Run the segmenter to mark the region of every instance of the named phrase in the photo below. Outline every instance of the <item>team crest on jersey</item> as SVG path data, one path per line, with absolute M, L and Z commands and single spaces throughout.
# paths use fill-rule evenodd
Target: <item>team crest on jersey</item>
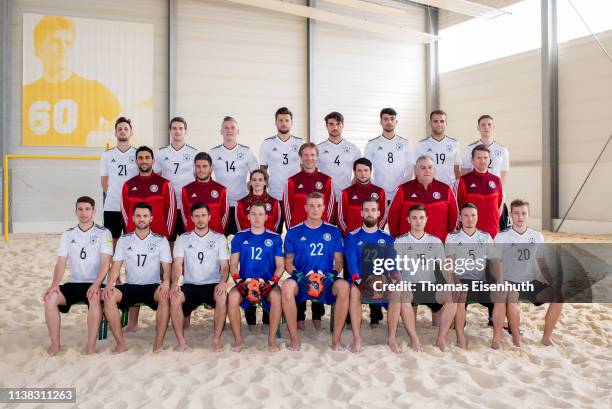
M 490 181 L 489 180 L 488 185 L 491 189 L 495 189 L 496 187 L 496 185 L 494 181 Z
M 208 241 L 207 244 L 207 248 L 212 250 L 213 249 L 215 248 L 215 241 Z
M 266 203 L 265 205 L 265 209 L 268 213 L 269 212 L 272 210 L 272 207 L 270 203 Z
M 149 243 L 148 246 L 148 251 L 151 253 L 155 252 L 157 248 L 157 244 L 155 243 Z
M 215 199 L 219 197 L 219 195 L 218 191 L 214 190 L 212 190 L 211 193 L 211 197 L 215 198 Z
M 150 186 L 150 191 L 154 193 L 158 191 L 158 189 L 159 189 L 157 185 L 154 184 Z
M 395 148 L 396 146 L 396 150 L 401 151 L 403 149 L 403 145 L 402 144 L 398 142 L 397 144 L 396 142 Z
M 95 245 L 97 243 L 98 237 L 96 236 L 91 236 L 89 240 L 89 242 L 91 245 Z
M 535 244 L 535 238 L 533 237 L 529 237 L 528 242 L 531 244 Z
M 502 151 L 498 150 L 494 150 L 496 151 L 493 151 L 493 156 L 498 157 L 500 157 L 502 155 Z
M 371 194 L 371 197 L 375 199 L 379 199 L 379 195 L 378 194 L 374 192 L 374 193 Z
M 453 149 L 453 146 L 449 144 L 447 145 L 446 146 L 446 151 L 449 153 L 451 153 Z
M 191 155 L 187 153 L 186 153 L 184 154 L 183 155 L 183 161 L 187 162 L 191 161 Z
M 244 159 L 244 153 L 241 152 L 237 154 L 237 159 L 240 160 Z
M 344 148 L 343 146 L 343 151 L 348 154 L 349 152 L 350 154 L 351 148 L 350 146 L 345 146 Z
M 381 238 L 381 239 L 378 240 L 378 244 L 381 245 L 385 245 L 386 243 L 386 241 L 385 240 Z
M 321 190 L 323 188 L 323 184 L 319 181 L 317 181 L 315 185 L 315 188 L 319 190 Z
M 295 144 L 291 146 L 291 148 L 293 152 L 297 152 L 299 148 L 298 149 L 298 145 L 295 145 Z
M 272 247 L 273 243 L 274 242 L 270 239 L 266 239 L 264 242 L 265 246 L 268 247 Z
M 441 198 L 441 194 L 438 192 L 434 192 L 433 195 L 434 199 L 439 199 Z
M 326 232 L 323 236 L 323 239 L 326 241 L 330 241 L 331 239 L 331 234 L 327 233 Z

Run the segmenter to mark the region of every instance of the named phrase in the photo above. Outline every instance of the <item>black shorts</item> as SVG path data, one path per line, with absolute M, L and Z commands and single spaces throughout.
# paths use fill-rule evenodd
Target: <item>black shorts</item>
M 68 313 L 72 305 L 82 302 L 86 303 L 89 307 L 87 296 L 87 291 L 93 283 L 73 283 L 69 282 L 59 286 L 61 294 L 63 295 L 66 301 L 66 305 L 59 305 L 58 308 L 61 313 Z
M 202 304 L 206 304 L 214 308 L 216 304 L 214 294 L 215 288 L 218 284 L 205 284 L 201 285 L 191 284 L 182 284 L 181 289 L 185 297 L 185 301 L 182 305 L 184 315 L 187 316 L 199 306 Z
M 224 232 L 225 236 L 234 235 L 238 232 L 236 223 L 235 214 L 235 207 L 230 207 L 229 209 L 228 220 L 226 228 Z
M 466 304 L 471 303 L 478 303 L 484 305 L 490 304 L 491 302 L 490 292 L 478 291 L 472 291 L 472 282 L 485 282 L 484 280 L 464 279 L 460 279 L 460 282 L 467 285 L 468 287 L 466 302 Z
M 118 239 L 125 231 L 124 221 L 122 215 L 121 211 L 103 211 L 103 223 L 104 227 L 110 230 L 113 239 Z
M 550 286 L 537 280 L 533 280 L 528 283 L 533 285 L 534 291 L 519 291 L 519 300 L 526 300 L 537 306 L 544 305 L 542 304 L 555 301 L 551 300 L 536 300 L 539 293 L 548 288 L 550 288 Z M 510 283 L 518 285 L 519 283 L 509 281 Z
M 436 295 L 437 291 L 424 291 L 420 289 L 420 284 L 417 284 L 417 290 L 411 293 L 413 297 L 412 305 L 424 305 L 431 309 L 433 313 L 440 311 L 444 305 L 437 303 L 436 299 Z
M 175 224 L 174 229 L 171 235 L 168 240 L 171 241 L 176 241 L 176 238 L 182 234 L 185 233 L 185 228 L 183 222 L 182 217 L 180 214 L 181 210 L 174 210 L 179 213 L 178 214 Z
M 282 235 L 283 229 L 285 222 L 284 207 L 282 204 L 282 200 L 279 202 L 281 203 L 280 208 L 280 214 L 279 216 L 280 218 L 278 227 L 276 231 L 277 234 Z
M 143 285 L 135 284 L 123 284 L 115 286 L 122 294 L 122 299 L 118 306 L 121 309 L 127 308 L 139 304 L 144 304 L 156 311 L 158 304 L 154 298 L 155 292 L 159 286 L 159 284 L 147 284 Z

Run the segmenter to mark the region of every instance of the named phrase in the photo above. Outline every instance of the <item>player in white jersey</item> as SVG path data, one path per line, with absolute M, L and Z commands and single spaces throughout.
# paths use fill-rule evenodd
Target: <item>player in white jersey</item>
M 454 282 L 450 272 L 443 269 L 446 258 L 443 245 L 440 239 L 425 232 L 425 226 L 427 222 L 427 211 L 423 205 L 418 204 L 411 207 L 408 212 L 408 219 L 411 231 L 395 240 L 395 249 L 399 257 L 420 263 L 416 267 L 409 263 L 405 269 L 399 271 L 402 277 L 402 282 L 407 283 L 413 287 L 403 295 L 401 302 L 390 302 L 389 307 L 389 314 L 393 319 L 389 318 L 389 346 L 394 351 L 399 351 L 395 338 L 398 323 L 397 316 L 401 316 L 405 328 L 411 339 L 412 350 L 418 351 L 421 349 L 420 342 L 416 333 L 416 312 L 409 303 L 426 305 L 435 313 L 440 313 L 440 324 L 436 344 L 443 352 L 447 350 L 447 337 L 449 329 L 456 312 L 457 304 L 452 301 L 450 292 L 433 289 L 429 286 Z M 436 277 L 436 269 L 442 273 L 442 281 Z
M 436 169 L 436 178 L 455 189 L 456 180 L 461 176 L 461 155 L 458 141 L 446 135 L 445 133 L 447 125 L 447 114 L 441 110 L 435 110 L 431 112 L 429 124 L 431 129 L 431 136 L 419 141 L 416 151 L 417 158 L 423 155 L 430 156 L 434 161 Z
M 551 336 L 562 311 L 561 292 L 552 287 L 553 277 L 545 261 L 544 248 L 544 239 L 543 234 L 527 226 L 529 215 L 529 202 L 517 199 L 510 204 L 510 216 L 512 220 L 512 227 L 496 235 L 495 240 L 497 257 L 501 264 L 500 274 L 497 274 L 497 281 L 515 284 L 530 284 L 532 290 L 508 291 L 502 295 L 506 303 L 496 297 L 493 315 L 494 333 L 492 343 L 493 349 L 500 349 L 504 318 L 507 317 L 512 334 L 512 339 L 514 346 L 521 347 L 520 324 L 520 309 L 518 303 L 519 299 L 525 299 L 536 305 L 550 303 L 545 318 L 545 322 L 541 344 L 548 346 L 553 345 Z M 544 283 L 538 280 L 539 272 L 548 283 Z
M 248 194 L 248 181 L 250 172 L 258 168 L 257 160 L 249 147 L 237 143 L 237 137 L 239 134 L 239 127 L 236 119 L 230 116 L 225 116 L 221 125 L 221 133 L 223 137 L 223 144 L 213 147 L 209 153 L 213 160 L 213 167 L 216 181 L 226 187 L 228 195 L 230 207 L 230 212 L 225 233 L 226 235 L 232 235 L 237 233 L 237 228 L 235 220 L 235 207 L 237 202 L 242 198 Z
M 101 183 L 104 199 L 103 207 L 104 211 L 104 226 L 110 230 L 113 238 L 113 247 L 116 243 L 116 240 L 126 231 L 121 213 L 121 195 L 124 182 L 132 178 L 138 174 L 138 168 L 135 161 L 135 157 L 136 149 L 130 145 L 130 139 L 133 133 L 130 119 L 123 117 L 116 119 L 115 128 L 115 134 L 117 141 L 117 146 L 102 153 L 100 164 Z
M 337 198 L 341 198 L 341 191 L 351 185 L 353 176 L 352 168 L 355 161 L 361 157 L 361 151 L 356 145 L 347 140 L 342 137 L 342 133 L 344 124 L 344 118 L 342 114 L 338 112 L 331 112 L 325 116 L 325 122 L 328 133 L 328 139 L 318 144 L 319 155 L 318 162 L 319 170 L 332 178 L 334 193 Z M 334 211 L 334 215 L 338 212 Z
M 298 152 L 300 147 L 303 143 L 303 139 L 294 136 L 290 134 L 292 124 L 293 116 L 292 112 L 286 107 L 280 107 L 275 114 L 275 122 L 277 130 L 277 134 L 264 140 L 260 148 L 259 160 L 261 169 L 266 170 L 269 176 L 268 192 L 273 198 L 282 202 L 282 198 L 287 179 L 300 171 L 300 157 Z M 282 205 L 279 226 L 276 233 L 281 233 L 284 223 L 284 209 Z
M 490 303 L 489 293 L 473 291 L 473 282 L 486 282 L 486 263 L 494 256 L 493 247 L 493 240 L 489 234 L 476 228 L 478 217 L 477 207 L 468 201 L 460 207 L 460 214 L 461 228 L 448 234 L 445 243 L 446 254 L 448 258 L 454 260 L 453 265 L 455 266 L 454 273 L 459 282 L 468 288 L 467 291 L 461 293 L 457 300 L 458 304 L 454 322 L 457 339 L 457 344 L 460 348 L 467 349 L 467 344 L 464 329 L 466 318 L 467 302 Z
M 154 156 L 156 159 L 153 165 L 153 171 L 163 177 L 170 181 L 175 192 L 180 196 L 183 187 L 194 180 L 194 158 L 197 153 L 197 149 L 185 143 L 185 137 L 187 130 L 187 124 L 185 119 L 181 117 L 175 117 L 170 120 L 169 129 L 171 143 L 158 149 Z M 179 235 L 186 231 L 181 217 L 177 217 L 173 233 L 169 238 L 170 242 L 174 242 Z M 176 201 L 179 215 L 182 208 L 182 201 L 180 199 Z
M 395 129 L 398 123 L 396 110 L 389 108 L 383 108 L 380 113 L 380 121 L 382 128 L 382 134 L 379 136 L 370 140 L 365 147 L 364 156 L 372 162 L 373 166 L 373 171 L 372 184 L 379 186 L 385 189 L 388 204 L 392 201 L 398 186 L 412 179 L 415 162 L 415 158 L 414 151 L 410 142 L 395 133 Z
M 505 185 L 509 168 L 509 153 L 507 148 L 503 145 L 495 141 L 493 135 L 495 128 L 494 119 L 489 115 L 483 115 L 479 117 L 477 129 L 480 134 L 480 139 L 468 145 L 463 153 L 462 160 L 462 174 L 466 174 L 472 171 L 472 152 L 475 147 L 482 144 L 486 146 L 490 152 L 490 157 L 489 172 L 501 178 L 502 185 Z
M 185 320 L 199 305 L 206 304 L 214 308 L 214 331 L 212 341 L 213 350 L 219 350 L 221 346 L 221 338 L 227 312 L 227 280 L 229 276 L 229 256 L 226 236 L 209 229 L 208 224 L 210 217 L 210 212 L 208 206 L 199 202 L 191 206 L 190 213 L 195 227 L 193 231 L 183 234 L 177 239 L 174 249 L 174 259 L 172 271 L 172 283 L 170 289 L 171 316 L 180 351 L 184 351 L 187 347 L 183 328 Z M 179 286 L 179 279 L 183 275 L 183 285 Z
M 117 243 L 106 287 L 101 295 L 104 302 L 104 312 L 109 322 L 109 326 L 117 344 L 113 352 L 118 353 L 126 351 L 127 347 L 121 326 L 119 309 L 126 309 L 136 304 L 143 303 L 156 311 L 156 335 L 152 351 L 157 352 L 163 350 L 163 341 L 169 321 L 169 294 L 172 258 L 169 243 L 165 237 L 152 232 L 150 226 L 152 219 L 152 206 L 145 202 L 139 202 L 134 206 L 133 219 L 136 230 L 132 233 L 124 234 Z M 125 264 L 126 277 L 123 284 L 116 286 L 116 281 L 120 274 L 120 268 Z
M 111 234 L 109 230 L 94 224 L 95 208 L 95 201 L 86 195 L 77 199 L 75 213 L 78 219 L 78 225 L 65 231 L 61 236 L 58 254 L 51 285 L 42 296 L 45 306 L 45 318 L 51 342 L 48 352 L 52 356 L 58 353 L 60 349 L 60 312 L 67 313 L 72 305 L 79 302 L 85 302 L 89 307 L 87 317 L 88 335 L 87 339 L 86 354 L 94 354 L 98 328 L 101 320 L 102 313 L 100 301 L 100 288 L 109 268 L 113 251 Z M 59 285 L 66 270 L 67 261 L 70 266 L 70 277 L 67 283 Z

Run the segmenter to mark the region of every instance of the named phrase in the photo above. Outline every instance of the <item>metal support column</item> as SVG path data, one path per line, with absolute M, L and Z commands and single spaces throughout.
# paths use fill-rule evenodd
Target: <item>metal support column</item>
M 436 109 L 440 109 L 439 92 L 439 77 L 438 54 L 438 45 L 437 41 L 435 41 L 425 45 L 426 49 L 426 111 L 428 116 L 431 111 Z M 426 7 L 425 12 L 426 12 L 425 21 L 426 25 L 425 30 L 428 34 L 438 35 L 439 28 L 438 9 L 433 7 Z
M 168 0 L 168 120 L 176 115 L 176 85 L 177 71 L 176 73 L 177 65 L 177 23 L 177 0 Z
M 307 106 L 308 128 L 308 134 L 306 138 L 307 141 L 313 141 L 315 138 L 316 122 L 314 117 L 315 113 L 314 77 L 314 52 L 315 20 L 307 17 Z M 308 7 L 316 7 L 316 0 L 308 0 Z
M 10 140 L 11 122 L 11 67 L 12 63 L 11 52 L 11 15 L 12 13 L 10 0 L 1 0 L 1 34 L 2 38 L 1 45 L 0 72 L 1 77 L 0 112 L 0 136 L 1 140 L 0 149 L 0 156 L 7 154 Z M 3 190 L 8 188 L 8 184 L 3 182 L 2 185 Z M 2 166 L 6 166 L 7 161 L 5 159 Z M 12 227 L 9 221 L 8 226 Z

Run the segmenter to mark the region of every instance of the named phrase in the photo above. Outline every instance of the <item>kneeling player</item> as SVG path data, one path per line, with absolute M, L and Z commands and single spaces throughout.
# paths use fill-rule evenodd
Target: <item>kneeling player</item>
M 322 215 L 325 208 L 323 196 L 320 192 L 313 192 L 308 195 L 305 206 L 307 214 L 307 220 L 288 230 L 285 240 L 285 269 L 292 276 L 282 285 L 283 309 L 291 339 L 290 350 L 298 350 L 300 343 L 298 333 L 296 303 L 312 300 L 335 305 L 334 325 L 332 339 L 332 349 L 341 351 L 341 334 L 348 312 L 350 288 L 346 280 L 338 278 L 338 272 L 342 270 L 343 263 L 342 252 L 342 240 L 340 231 L 337 227 L 322 221 Z
M 194 227 L 193 231 L 180 235 L 174 246 L 174 259 L 172 269 L 172 283 L 170 291 L 171 316 L 180 351 L 184 351 L 187 346 L 185 340 L 183 327 L 185 320 L 199 305 L 206 304 L 214 308 L 214 332 L 212 340 L 213 350 L 219 350 L 221 346 L 221 334 L 224 326 L 227 309 L 227 281 L 229 273 L 229 257 L 226 236 L 209 229 L 210 212 L 208 206 L 199 202 L 192 205 L 190 211 Z M 180 275 L 184 275 L 183 285 L 179 286 Z
M 408 219 L 411 231 L 395 240 L 395 248 L 399 256 L 415 261 L 414 269 L 402 271 L 402 280 L 414 286 L 414 291 L 409 291 L 403 294 L 401 302 L 391 302 L 389 306 L 389 316 L 396 316 L 395 310 L 401 308 L 401 317 L 405 327 L 411 339 L 412 349 L 416 351 L 421 349 L 420 342 L 416 333 L 416 316 L 409 303 L 426 305 L 434 312 L 440 312 L 441 319 L 436 344 L 443 351 L 447 350 L 446 338 L 458 305 L 453 301 L 451 292 L 433 290 L 429 288 L 430 285 L 434 286 L 439 283 L 452 283 L 453 279 L 450 272 L 443 270 L 439 264 L 444 262 L 446 258 L 443 245 L 439 238 L 425 232 L 425 226 L 427 222 L 427 215 L 425 206 L 418 204 L 411 207 L 408 212 Z M 389 340 L 395 340 L 397 321 L 393 322 L 389 318 Z M 442 270 L 442 277 L 436 277 L 437 270 Z
M 236 285 L 230 292 L 228 298 L 228 312 L 231 328 L 235 339 L 232 350 L 237 352 L 241 350 L 243 341 L 240 326 L 240 307 L 246 309 L 260 302 L 265 310 L 269 310 L 268 346 L 269 352 L 277 351 L 276 338 L 276 333 L 279 327 L 282 313 L 280 291 L 277 285 L 284 271 L 282 241 L 281 237 L 277 233 L 266 230 L 265 225 L 267 217 L 265 203 L 261 201 L 255 201 L 251 204 L 248 216 L 251 228 L 239 232 L 232 238 L 231 247 L 230 270 Z
M 362 270 L 363 250 L 363 245 L 375 245 L 382 248 L 381 254 L 375 256 L 382 258 L 386 255 L 385 249 L 387 245 L 389 250 L 393 250 L 393 237 L 378 228 L 377 223 L 380 216 L 379 201 L 372 197 L 366 197 L 362 203 L 361 216 L 363 221 L 361 227 L 351 232 L 346 236 L 344 248 L 347 265 L 344 270 L 347 281 L 351 284 L 350 295 L 350 314 L 353 336 L 353 343 L 350 348 L 352 352 L 356 353 L 360 351 L 361 341 L 361 334 L 360 327 L 362 316 L 362 300 L 363 292 L 370 293 L 376 298 L 376 294 L 384 295 L 383 291 L 379 293 L 370 291 L 371 282 L 363 282 Z M 368 280 L 377 278 L 382 276 L 369 275 Z M 381 302 L 374 301 L 369 304 L 380 306 Z
M 172 259 L 168 240 L 163 236 L 153 233 L 150 229 L 150 225 L 153 218 L 151 205 L 145 202 L 140 202 L 135 205 L 133 212 L 134 232 L 122 235 L 118 241 L 106 286 L 103 292 L 104 312 L 109 322 L 109 326 L 117 344 L 113 352 L 120 353 L 127 349 L 121 325 L 119 309 L 125 309 L 138 304 L 145 304 L 156 311 L 156 334 L 153 349 L 156 352 L 163 350 L 163 341 L 169 321 L 169 293 Z M 126 275 L 124 284 L 115 286 L 116 281 L 119 276 L 121 267 L 126 262 Z M 163 271 L 163 282 L 159 282 Z
M 66 230 L 61 236 L 57 260 L 54 271 L 52 285 L 44 292 L 43 299 L 45 306 L 45 318 L 51 340 L 51 346 L 47 349 L 50 356 L 58 353 L 60 349 L 60 312 L 67 313 L 72 305 L 79 302 L 85 302 L 88 306 L 87 323 L 88 331 L 86 354 L 94 354 L 98 328 L 101 320 L 100 286 L 108 271 L 112 255 L 112 239 L 110 231 L 94 224 L 93 220 L 95 215 L 95 201 L 89 197 L 84 196 L 77 199 L 75 212 L 79 222 L 77 226 Z M 63 285 L 59 284 L 65 272 L 66 265 L 69 259 L 71 272 L 69 281 Z
M 527 283 L 533 285 L 533 291 L 518 292 L 513 291 L 502 294 L 506 302 L 496 299 L 493 314 L 494 333 L 492 343 L 493 349 L 500 349 L 505 315 L 512 333 L 513 345 L 521 347 L 519 299 L 527 299 L 535 305 L 550 304 L 545 317 L 545 322 L 541 344 L 548 346 L 554 345 L 551 339 L 553 331 L 562 311 L 560 292 L 549 285 L 535 279 L 539 271 L 549 283 L 553 284 L 553 278 L 542 254 L 544 239 L 541 233 L 528 227 L 529 209 L 529 202 L 517 199 L 511 202 L 510 211 L 512 222 L 512 227 L 498 234 L 494 240 L 495 244 L 502 246 L 497 252 L 501 262 L 501 280 L 515 284 Z

